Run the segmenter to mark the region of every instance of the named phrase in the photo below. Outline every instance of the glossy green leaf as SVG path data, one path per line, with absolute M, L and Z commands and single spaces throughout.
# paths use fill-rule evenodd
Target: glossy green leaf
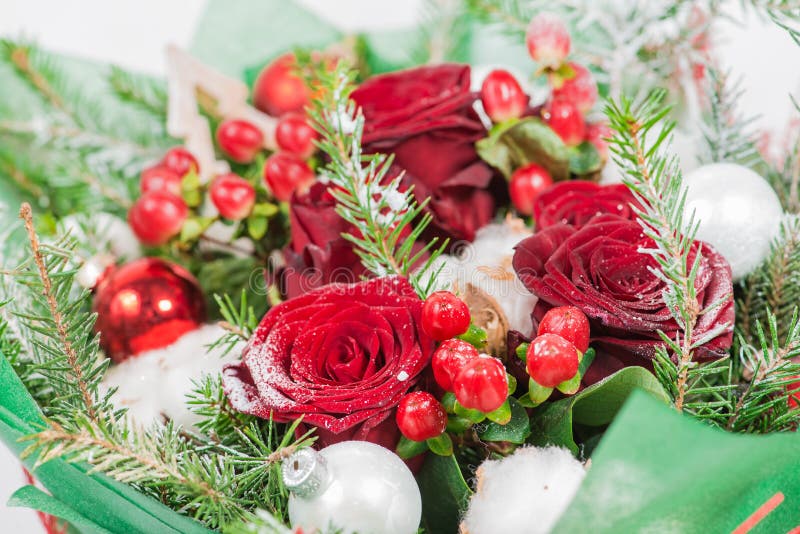
M 569 172 L 580 177 L 585 177 L 598 172 L 602 169 L 603 163 L 600 154 L 593 144 L 588 142 L 584 142 L 574 147 L 570 147 L 569 152 Z
M 422 524 L 426 532 L 433 533 L 457 533 L 461 515 L 466 507 L 472 492 L 463 477 L 457 462 L 454 456 L 440 456 L 433 454 L 429 454 L 416 478 L 421 492 L 423 512 Z
M 252 216 L 247 219 L 247 227 L 249 236 L 257 241 L 261 239 L 266 233 L 268 226 L 268 219 L 263 216 Z
M 214 220 L 214 218 L 208 217 L 189 217 L 184 223 L 181 229 L 180 238 L 182 242 L 192 241 L 198 238 L 211 224 Z
M 515 169 L 530 163 L 535 163 L 545 168 L 556 181 L 569 179 L 570 152 L 558 135 L 543 122 L 536 118 L 526 118 L 506 125 L 492 132 L 490 136 L 477 142 L 476 147 L 481 158 L 509 178 Z
M 433 453 L 440 456 L 451 456 L 453 453 L 453 445 L 452 440 L 446 432 L 436 437 L 426 440 L 426 443 Z
M 531 432 L 530 422 L 526 411 L 520 403 L 515 398 L 511 397 L 509 401 L 511 409 L 511 419 L 507 424 L 501 425 L 494 422 L 489 422 L 481 424 L 478 432 L 479 438 L 483 441 L 500 441 L 521 444 L 527 439 Z
M 428 444 L 424 441 L 416 441 L 410 440 L 404 436 L 401 436 L 396 448 L 396 452 L 399 457 L 404 459 L 408 459 L 422 454 L 428 450 Z

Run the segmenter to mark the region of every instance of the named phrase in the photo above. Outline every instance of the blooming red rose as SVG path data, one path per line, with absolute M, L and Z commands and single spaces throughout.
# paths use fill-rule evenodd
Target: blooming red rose
M 490 189 L 495 174 L 478 156 L 473 143 L 486 136 L 486 130 L 473 108 L 478 96 L 470 91 L 470 66 L 447 64 L 422 67 L 377 76 L 368 80 L 352 93 L 352 98 L 361 108 L 365 118 L 363 141 L 366 151 L 394 154 L 394 173 L 405 171 L 405 183 L 414 186 L 414 193 L 418 201 L 431 198 L 426 209 L 433 217 L 432 230 L 435 234 L 460 239 L 473 240 L 476 230 L 489 222 L 496 210 L 495 199 Z
M 351 243 L 342 237 L 342 233 L 352 231 L 351 225 L 335 212 L 336 202 L 327 190 L 328 186 L 321 183 L 315 183 L 307 192 L 294 194 L 290 203 L 290 223 L 291 241 L 283 250 L 284 265 L 280 272 L 279 279 L 282 292 L 287 298 L 294 298 L 314 289 L 333 282 L 345 283 L 358 281 L 366 272 Z
M 304 423 L 319 427 L 330 442 L 341 436 L 345 439 L 374 439 L 380 424 L 387 419 L 402 397 L 416 382 L 432 356 L 433 342 L 419 326 L 422 303 L 407 280 L 399 277 L 388 277 L 352 284 L 331 284 L 285 302 L 271 309 L 262 320 L 244 351 L 240 363 L 227 366 L 223 372 L 223 386 L 233 408 L 241 412 L 282 422 L 292 421 L 302 416 Z
M 584 380 L 590 384 L 625 366 L 646 364 L 654 355 L 655 346 L 662 343 L 656 331 L 662 331 L 673 339 L 679 328 L 661 297 L 666 285 L 649 270 L 657 266 L 652 256 L 639 252 L 640 248 L 654 248 L 654 243 L 644 235 L 639 223 L 614 215 L 598 215 L 580 229 L 564 224 L 554 224 L 517 244 L 513 260 L 514 269 L 525 286 L 540 298 L 532 313 L 535 328 L 547 310 L 555 306 L 570 305 L 580 308 L 590 320 L 592 345 L 598 349 L 598 356 Z M 687 262 L 692 265 L 699 250 L 702 256 L 697 273 L 695 287 L 699 306 L 703 308 L 725 297 L 725 303 L 699 318 L 694 331 L 695 339 L 701 339 L 719 325 L 726 324 L 727 328 L 697 349 L 695 355 L 698 360 L 708 360 L 724 356 L 732 341 L 732 328 L 734 317 L 731 270 L 726 260 L 709 245 L 695 241 Z
M 575 180 L 556 183 L 538 197 L 534 205 L 534 218 L 538 229 L 543 229 L 558 223 L 570 224 L 579 228 L 595 216 L 599 214 L 614 214 L 633 221 L 636 217 L 631 205 L 639 205 L 632 194 L 625 184 L 602 185 L 588 181 Z

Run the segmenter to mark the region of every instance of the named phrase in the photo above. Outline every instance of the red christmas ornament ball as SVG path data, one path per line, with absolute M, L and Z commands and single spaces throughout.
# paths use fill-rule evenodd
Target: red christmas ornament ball
M 194 277 L 182 267 L 159 258 L 143 258 L 122 266 L 109 268 L 95 287 L 93 310 L 98 314 L 94 330 L 100 333 L 100 344 L 105 352 L 116 364 L 141 352 L 166 347 L 185 334 L 196 329 L 204 323 L 206 318 L 205 300 L 202 291 Z

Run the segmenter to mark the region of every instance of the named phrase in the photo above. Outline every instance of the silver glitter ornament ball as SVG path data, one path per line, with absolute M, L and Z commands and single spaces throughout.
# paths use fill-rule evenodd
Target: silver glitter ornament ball
M 746 167 L 730 163 L 716 163 L 697 168 L 684 177 L 684 185 L 688 188 L 685 208 L 686 220 L 694 210 L 699 225 L 696 239 L 709 243 L 729 261 L 734 280 L 742 279 L 766 259 L 772 242 L 778 235 L 784 212 L 775 191 L 761 176 Z

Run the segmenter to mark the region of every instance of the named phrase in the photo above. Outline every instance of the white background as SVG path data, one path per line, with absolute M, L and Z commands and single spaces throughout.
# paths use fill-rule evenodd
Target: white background
M 168 41 L 187 46 L 205 4 L 204 0 L 72 0 L 0 0 L 0 36 L 33 38 L 43 46 L 62 52 L 108 62 L 149 73 L 162 74 L 164 70 L 163 49 Z M 741 104 L 745 113 L 763 115 L 758 126 L 780 134 L 786 126 L 790 113 L 788 93 L 800 94 L 800 51 L 785 34 L 769 24 L 738 12 L 738 2 L 732 1 L 732 11 L 741 23 L 725 23 L 716 37 L 722 62 L 733 69 L 735 75 L 744 75 L 746 94 Z M 345 29 L 406 27 L 414 23 L 421 0 L 298 0 Z M 26 510 L 5 508 L 4 504 L 11 493 L 24 483 L 18 461 L 0 444 L 0 531 L 11 533 L 37 533 L 42 531 L 34 514 Z

